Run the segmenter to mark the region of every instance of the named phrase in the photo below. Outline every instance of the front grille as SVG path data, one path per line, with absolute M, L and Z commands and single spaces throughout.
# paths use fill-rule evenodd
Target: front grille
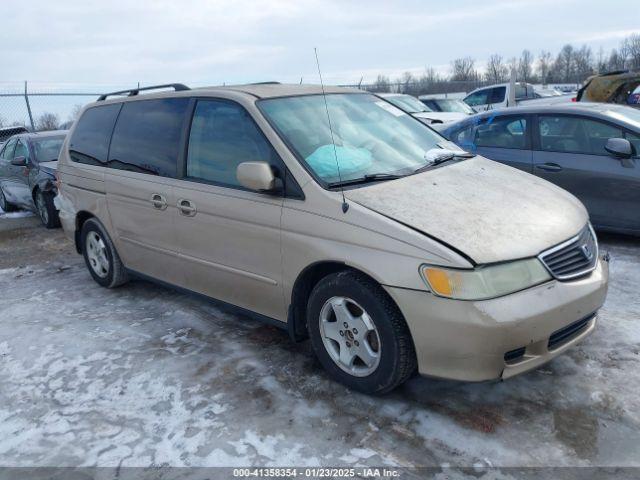
M 597 263 L 598 253 L 598 247 L 595 235 L 590 225 L 587 225 L 580 234 L 575 237 L 540 254 L 539 258 L 553 276 L 559 280 L 569 280 L 586 274 L 595 269 Z
M 584 318 L 577 321 L 555 332 L 549 337 L 548 344 L 548 349 L 551 350 L 562 345 L 581 332 L 586 328 L 589 322 L 596 314 L 592 314 Z

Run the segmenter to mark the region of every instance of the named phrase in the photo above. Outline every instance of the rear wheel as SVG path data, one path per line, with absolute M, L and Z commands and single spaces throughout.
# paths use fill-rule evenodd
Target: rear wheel
M 0 207 L 3 211 L 8 212 L 10 212 L 16 210 L 16 207 L 7 201 L 3 191 L 2 192 L 2 188 L 0 188 Z
M 371 279 L 357 272 L 347 271 L 327 276 L 319 282 L 309 297 L 307 325 L 314 350 L 323 366 L 334 378 L 352 388 L 367 393 L 382 393 L 390 391 L 408 379 L 416 370 L 416 356 L 409 330 L 399 309 L 383 289 Z
M 56 209 L 53 201 L 54 197 L 53 192 L 44 192 L 38 189 L 35 193 L 34 198 L 37 211 L 42 223 L 46 228 L 51 229 L 60 227 L 60 222 L 57 209 Z
M 101 224 L 97 219 L 91 218 L 84 223 L 81 232 L 81 243 L 83 256 L 88 269 L 94 280 L 99 284 L 107 288 L 113 288 L 122 285 L 128 281 L 126 270 L 110 238 Z

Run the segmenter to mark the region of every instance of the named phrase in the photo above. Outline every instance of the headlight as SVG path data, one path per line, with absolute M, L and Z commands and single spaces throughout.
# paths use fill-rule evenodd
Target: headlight
M 482 267 L 472 270 L 446 268 L 427 265 L 421 266 L 420 271 L 422 277 L 434 294 L 444 297 L 466 300 L 478 300 L 498 297 L 540 284 L 551 279 L 550 275 L 538 259 L 533 259 L 522 260 Z

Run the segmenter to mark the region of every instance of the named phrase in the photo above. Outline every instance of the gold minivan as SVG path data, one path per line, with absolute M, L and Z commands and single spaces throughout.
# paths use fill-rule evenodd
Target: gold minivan
M 530 174 L 461 151 L 419 121 L 380 98 L 366 92 L 341 88 L 270 83 L 197 89 L 177 84 L 107 94 L 85 108 L 65 140 L 58 166 L 60 188 L 56 203 L 65 232 L 73 239 L 96 283 L 111 288 L 123 284 L 132 275 L 153 279 L 214 298 L 288 330 L 294 341 L 309 338 L 321 363 L 334 378 L 362 392 L 388 392 L 418 371 L 425 375 L 470 381 L 507 378 L 541 365 L 592 333 L 607 291 L 608 265 L 599 255 L 596 238 L 583 205 L 569 193 Z

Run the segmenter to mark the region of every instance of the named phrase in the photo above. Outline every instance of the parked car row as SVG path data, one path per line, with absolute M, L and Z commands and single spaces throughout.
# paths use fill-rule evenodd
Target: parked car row
M 594 330 L 597 312 L 605 299 L 608 281 L 607 258 L 601 256 L 585 207 L 573 195 L 541 178 L 464 151 L 413 116 L 368 92 L 333 87 L 269 84 L 192 89 L 176 83 L 170 91 L 143 94 L 146 88 L 106 95 L 85 107 L 63 144 L 58 162 L 59 190 L 56 200 L 63 228 L 85 260 L 89 272 L 98 284 L 110 288 L 124 284 L 131 275 L 142 275 L 214 298 L 287 330 L 296 341 L 309 337 L 317 357 L 332 377 L 363 392 L 386 392 L 415 373 L 462 380 L 505 379 L 536 367 L 565 351 Z M 533 112 L 507 128 L 525 149 L 535 137 L 528 128 L 537 118 Z M 549 118 L 545 142 L 561 145 L 568 130 Z
M 465 118 L 470 112 L 446 111 L 439 109 L 433 109 L 428 105 L 416 98 L 408 94 L 392 93 L 384 93 L 378 95 L 393 105 L 405 112 L 417 118 L 427 124 L 447 123 Z

